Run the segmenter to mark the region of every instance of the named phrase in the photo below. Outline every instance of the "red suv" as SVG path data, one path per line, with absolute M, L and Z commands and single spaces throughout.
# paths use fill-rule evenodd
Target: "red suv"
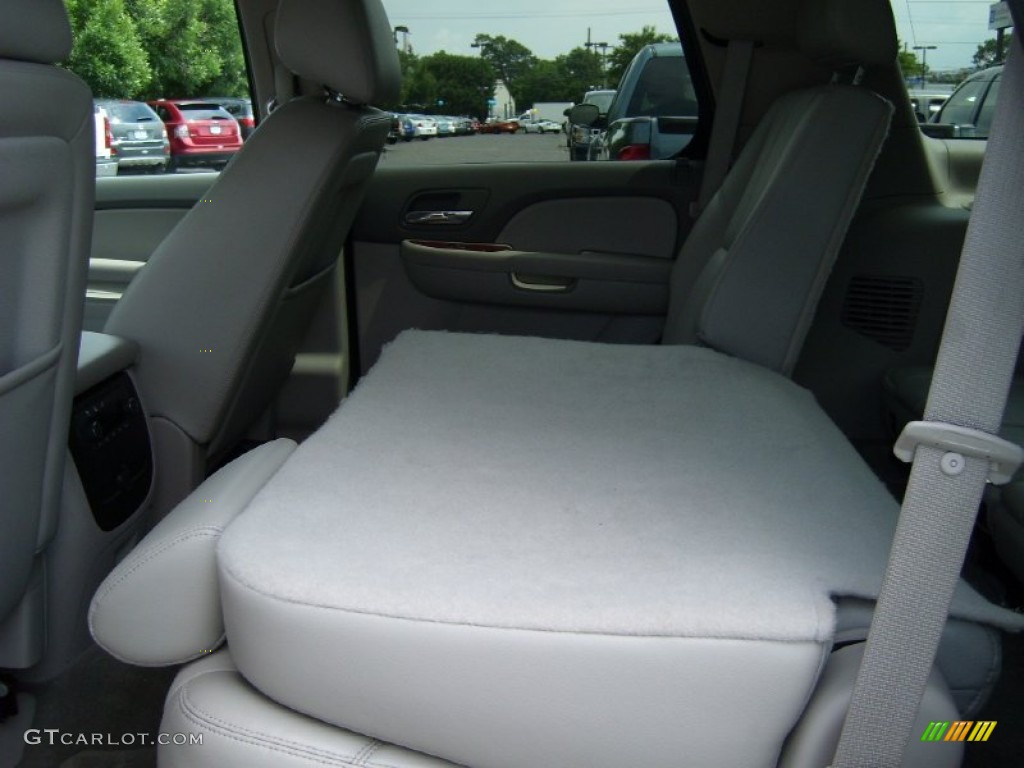
M 172 171 L 184 166 L 202 166 L 222 168 L 242 146 L 241 132 L 238 124 L 231 114 L 221 107 L 207 101 L 174 99 L 149 102 L 165 124 L 170 141 L 171 155 L 167 170 Z

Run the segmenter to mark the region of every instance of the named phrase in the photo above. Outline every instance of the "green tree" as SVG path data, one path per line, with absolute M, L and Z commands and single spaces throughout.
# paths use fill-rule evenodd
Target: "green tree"
M 597 53 L 582 47 L 577 47 L 568 53 L 557 56 L 554 60 L 540 60 L 519 79 L 519 94 L 517 98 L 523 107 L 528 107 L 536 102 L 551 101 L 579 101 L 585 91 L 601 86 L 604 81 L 604 75 L 601 60 Z
M 1004 62 L 1006 53 L 1010 48 L 1012 37 L 1012 33 L 1007 32 L 1004 36 L 1003 45 L 1001 50 L 997 50 L 997 38 L 992 38 L 979 45 L 975 53 L 972 58 L 973 63 L 979 68 L 987 68 Z
M 519 79 L 518 89 L 519 93 L 517 100 L 521 109 L 529 107 L 537 102 L 571 100 L 579 97 L 574 97 L 572 88 L 568 84 L 563 70 L 556 61 L 542 60 L 537 62 L 534 66 Z
M 611 87 L 615 87 L 633 58 L 645 45 L 666 42 L 678 42 L 678 38 L 668 34 L 658 32 L 654 26 L 646 25 L 638 32 L 619 34 L 619 43 L 608 57 L 608 74 L 607 81 Z
M 405 86 L 403 104 L 418 111 L 425 111 L 438 102 L 440 90 L 437 79 L 430 71 L 428 66 L 418 65 L 411 73 Z
M 233 0 L 128 0 L 129 8 L 136 21 L 154 76 L 144 95 L 148 97 L 195 97 L 211 95 L 244 95 L 248 90 L 242 49 Z
M 573 48 L 569 53 L 557 57 L 556 61 L 567 83 L 567 95 L 562 100 L 569 100 L 578 101 L 586 91 L 609 83 L 601 57 L 595 52 L 582 47 Z
M 65 65 L 87 83 L 96 97 L 133 97 L 145 90 L 153 78 L 146 51 L 138 33 L 136 25 L 129 13 L 124 0 L 66 0 L 74 42 L 73 50 Z
M 898 62 L 904 78 L 907 79 L 919 77 L 923 74 L 923 67 L 916 54 L 912 51 L 908 50 L 901 45 L 898 56 Z
M 474 46 L 479 47 L 481 51 L 481 58 L 489 63 L 498 77 L 502 79 L 517 102 L 522 99 L 518 90 L 519 80 L 537 64 L 537 58 L 528 48 L 517 41 L 500 35 L 494 36 L 480 33 L 476 35 Z
M 486 114 L 486 102 L 491 92 L 494 78 L 494 73 L 489 63 L 475 56 L 452 55 L 443 51 L 420 58 L 414 71 L 408 94 L 409 102 L 423 105 L 427 111 L 442 114 L 463 114 L 478 115 Z

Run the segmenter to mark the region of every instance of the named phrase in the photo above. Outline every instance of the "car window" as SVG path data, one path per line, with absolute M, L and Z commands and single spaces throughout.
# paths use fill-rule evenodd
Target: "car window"
M 679 33 L 666 0 L 657 0 L 639 5 L 622 0 L 525 0 L 512 8 L 482 4 L 473 0 L 440 0 L 430 4 L 415 0 L 382 0 L 393 27 L 403 73 L 401 98 L 392 110 L 398 115 L 381 167 L 502 162 L 563 162 L 598 159 L 598 153 L 589 151 L 596 129 L 572 130 L 566 111 L 585 100 L 598 106 L 601 113 L 607 113 L 621 79 L 639 53 L 652 44 L 679 44 Z M 691 118 L 690 135 L 697 120 L 697 102 L 685 57 L 677 54 L 671 62 L 655 62 L 647 73 L 640 99 L 644 115 L 652 117 L 682 111 Z M 440 123 L 436 134 L 418 127 L 404 115 L 427 115 L 452 121 L 453 127 Z
M 606 114 L 615 95 L 615 91 L 605 90 L 586 93 L 583 100 L 586 103 L 593 104 L 599 108 L 600 113 Z
M 670 116 L 695 115 L 697 106 L 692 81 L 681 57 L 660 57 L 650 59 L 644 66 L 637 85 L 628 104 L 626 114 L 630 116 Z
M 1001 77 L 997 75 L 986 92 L 983 99 L 981 109 L 979 110 L 974 132 L 974 138 L 988 138 L 997 102 Z
M 190 134 L 188 130 L 161 130 L 159 124 L 173 122 L 172 110 L 154 103 L 152 111 L 146 103 L 161 100 L 202 100 L 212 96 L 251 99 L 242 43 L 234 0 L 65 0 L 74 42 L 71 55 L 63 65 L 83 79 L 103 105 L 110 122 L 115 125 L 147 123 L 130 135 L 116 129 L 111 148 L 117 165 L 116 176 L 128 173 L 213 172 L 224 166 L 241 146 L 242 136 L 236 131 L 222 132 L 223 140 Z M 201 112 L 182 107 L 188 118 L 231 120 L 230 114 L 208 103 L 200 105 Z M 96 173 L 110 173 L 98 167 Z
M 230 114 L 223 109 L 218 107 L 212 107 L 207 104 L 177 104 L 178 108 L 186 119 L 191 120 L 228 119 L 232 119 Z
M 942 123 L 958 125 L 974 125 L 980 100 L 987 86 L 986 82 L 979 80 L 964 83 L 950 98 L 942 110 L 940 119 Z
M 104 102 L 103 106 L 106 110 L 112 122 L 136 122 L 155 121 L 159 119 L 157 115 L 147 105 L 137 102 Z

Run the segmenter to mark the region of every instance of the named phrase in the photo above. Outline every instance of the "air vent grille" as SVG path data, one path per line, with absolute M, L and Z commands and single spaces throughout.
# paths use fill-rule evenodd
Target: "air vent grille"
M 853 330 L 897 352 L 905 351 L 911 344 L 923 293 L 923 284 L 919 279 L 908 277 L 857 276 L 851 280 L 844 300 L 841 318 L 842 323 Z

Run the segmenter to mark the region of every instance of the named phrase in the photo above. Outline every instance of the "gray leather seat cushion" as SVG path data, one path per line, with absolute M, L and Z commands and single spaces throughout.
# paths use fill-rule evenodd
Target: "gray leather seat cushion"
M 534 339 L 408 332 L 393 343 L 339 412 L 292 456 L 227 530 L 218 547 L 222 597 L 231 652 L 244 676 L 272 699 L 328 722 L 455 761 L 488 766 L 496 754 L 521 764 L 629 764 L 631 747 L 645 733 L 648 764 L 671 763 L 685 752 L 723 764 L 770 765 L 807 699 L 833 635 L 833 595 L 876 595 L 898 507 L 807 393 L 781 376 L 704 348 L 626 347 Z M 1021 624 L 960 585 L 955 613 L 1009 627 Z M 723 747 L 720 725 L 725 719 L 757 725 Z
M 322 768 L 326 766 L 348 766 L 366 768 L 458 768 L 451 763 L 380 742 L 372 738 L 312 720 L 271 701 L 252 688 L 238 672 L 228 652 L 223 651 L 185 667 L 173 682 L 167 696 L 161 728 L 163 734 L 202 734 L 202 746 L 169 743 L 158 747 L 158 763 L 163 768 Z

